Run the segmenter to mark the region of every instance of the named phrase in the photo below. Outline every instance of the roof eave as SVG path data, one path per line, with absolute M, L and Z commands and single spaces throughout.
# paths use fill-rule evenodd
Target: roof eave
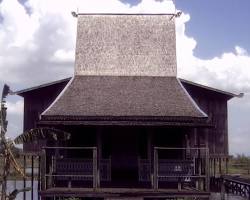
M 184 79 L 180 78 L 178 78 L 180 81 L 194 86 L 198 86 L 198 87 L 202 88 L 215 92 L 222 94 L 227 96 L 229 100 L 230 99 L 236 97 L 240 98 L 244 96 L 244 93 L 235 94 L 233 93 L 222 90 L 207 86 L 197 83 Z
M 214 127 L 210 120 L 206 117 L 199 117 L 201 118 L 195 117 L 176 117 L 154 116 L 43 116 L 41 120 L 38 123 L 38 125 L 94 125 L 107 126 L 111 125 L 126 126 L 163 126 L 187 126 L 192 127 L 190 126 L 203 127 Z
M 35 90 L 40 89 L 51 86 L 57 84 L 70 81 L 70 79 L 73 77 L 69 77 L 69 78 L 62 79 L 55 81 L 54 81 L 47 83 L 32 87 L 17 91 L 14 92 L 15 94 L 20 96 L 23 97 L 24 97 L 24 94 L 28 92 L 34 91 Z

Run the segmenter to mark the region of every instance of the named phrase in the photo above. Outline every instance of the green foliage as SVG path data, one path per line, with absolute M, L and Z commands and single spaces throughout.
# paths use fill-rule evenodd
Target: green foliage
M 237 154 L 236 158 L 235 159 L 236 162 L 241 163 L 250 163 L 250 157 L 248 156 L 243 155 L 245 154 Z
M 244 178 L 250 178 L 250 156 L 247 156 L 243 154 L 237 154 L 236 156 L 232 156 L 230 159 L 228 173 L 229 171 L 229 174 L 237 175 Z
M 250 164 L 250 157 L 243 154 L 237 154 L 235 158 L 234 156 L 232 159 L 232 162 L 236 164 Z

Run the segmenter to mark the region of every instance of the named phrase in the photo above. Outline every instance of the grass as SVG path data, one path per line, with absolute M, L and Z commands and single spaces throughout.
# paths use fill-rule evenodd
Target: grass
M 228 173 L 232 175 L 239 175 L 240 177 L 250 179 L 250 158 L 246 156 L 242 155 L 237 155 L 236 157 L 232 157 L 229 161 L 228 169 Z

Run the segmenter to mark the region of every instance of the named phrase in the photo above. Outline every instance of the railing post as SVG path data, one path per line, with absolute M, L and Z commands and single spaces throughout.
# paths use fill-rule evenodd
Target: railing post
M 95 148 L 97 147 L 93 148 L 93 188 L 96 189 L 98 185 L 98 174 L 97 159 L 97 148 Z
M 34 191 L 34 157 L 32 153 L 31 158 L 31 200 L 33 200 L 33 199 L 34 193 L 33 195 Z
M 210 149 L 206 148 L 206 156 L 205 154 L 206 158 L 205 157 L 206 161 L 206 191 L 210 191 L 210 172 L 209 174 L 210 170 L 209 172 L 210 167 L 209 158 L 209 150 Z
M 229 158 L 227 156 L 226 161 L 226 176 L 228 173 L 228 166 Z
M 46 175 L 45 177 L 46 173 L 46 150 L 44 149 L 42 149 L 41 157 L 40 162 L 40 170 L 41 182 L 40 186 L 41 184 L 41 188 L 42 192 L 44 190 L 46 190 Z
M 41 173 L 40 175 L 41 171 L 41 154 L 39 154 L 37 160 L 38 158 L 38 173 L 37 177 L 38 183 L 38 190 L 40 193 L 41 188 L 40 185 L 41 177 Z
M 23 172 L 25 176 L 23 178 L 23 188 L 26 188 L 26 156 L 24 153 L 23 158 Z M 25 200 L 26 198 L 26 193 L 24 190 L 23 195 L 23 199 Z
M 223 177 L 221 180 L 221 200 L 225 200 L 225 182 Z
M 153 184 L 153 189 L 157 190 L 158 188 L 158 151 L 156 147 L 154 149 L 154 169 Z

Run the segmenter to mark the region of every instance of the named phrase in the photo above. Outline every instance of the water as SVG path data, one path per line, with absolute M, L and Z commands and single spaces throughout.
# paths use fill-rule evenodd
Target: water
M 23 181 L 17 181 L 9 180 L 7 183 L 7 190 L 8 194 L 12 192 L 15 189 L 22 189 L 23 187 Z M 38 189 L 38 182 L 36 181 L 34 181 L 34 189 L 33 196 L 34 194 L 33 198 L 34 200 L 38 200 L 37 187 Z M 26 192 L 26 200 L 30 200 L 31 198 L 31 191 L 27 191 L 29 192 Z M 23 193 L 19 193 L 17 196 L 16 200 L 23 200 Z M 31 187 L 31 181 L 26 181 L 26 187 Z
M 15 188 L 18 189 L 22 189 L 23 187 L 23 181 L 15 181 L 9 180 L 7 184 L 7 187 L 8 193 L 12 192 Z M 231 195 L 226 195 L 225 200 L 245 200 L 247 199 L 242 197 Z M 34 181 L 34 194 L 33 198 L 34 200 L 38 200 L 37 187 L 38 189 L 38 182 L 36 181 Z M 212 193 L 210 199 L 211 200 L 221 200 L 221 198 L 220 193 Z M 27 192 L 26 193 L 26 200 L 31 200 L 31 191 Z M 19 193 L 16 199 L 17 200 L 23 200 L 23 193 Z M 26 187 L 31 187 L 31 181 L 26 181 Z

